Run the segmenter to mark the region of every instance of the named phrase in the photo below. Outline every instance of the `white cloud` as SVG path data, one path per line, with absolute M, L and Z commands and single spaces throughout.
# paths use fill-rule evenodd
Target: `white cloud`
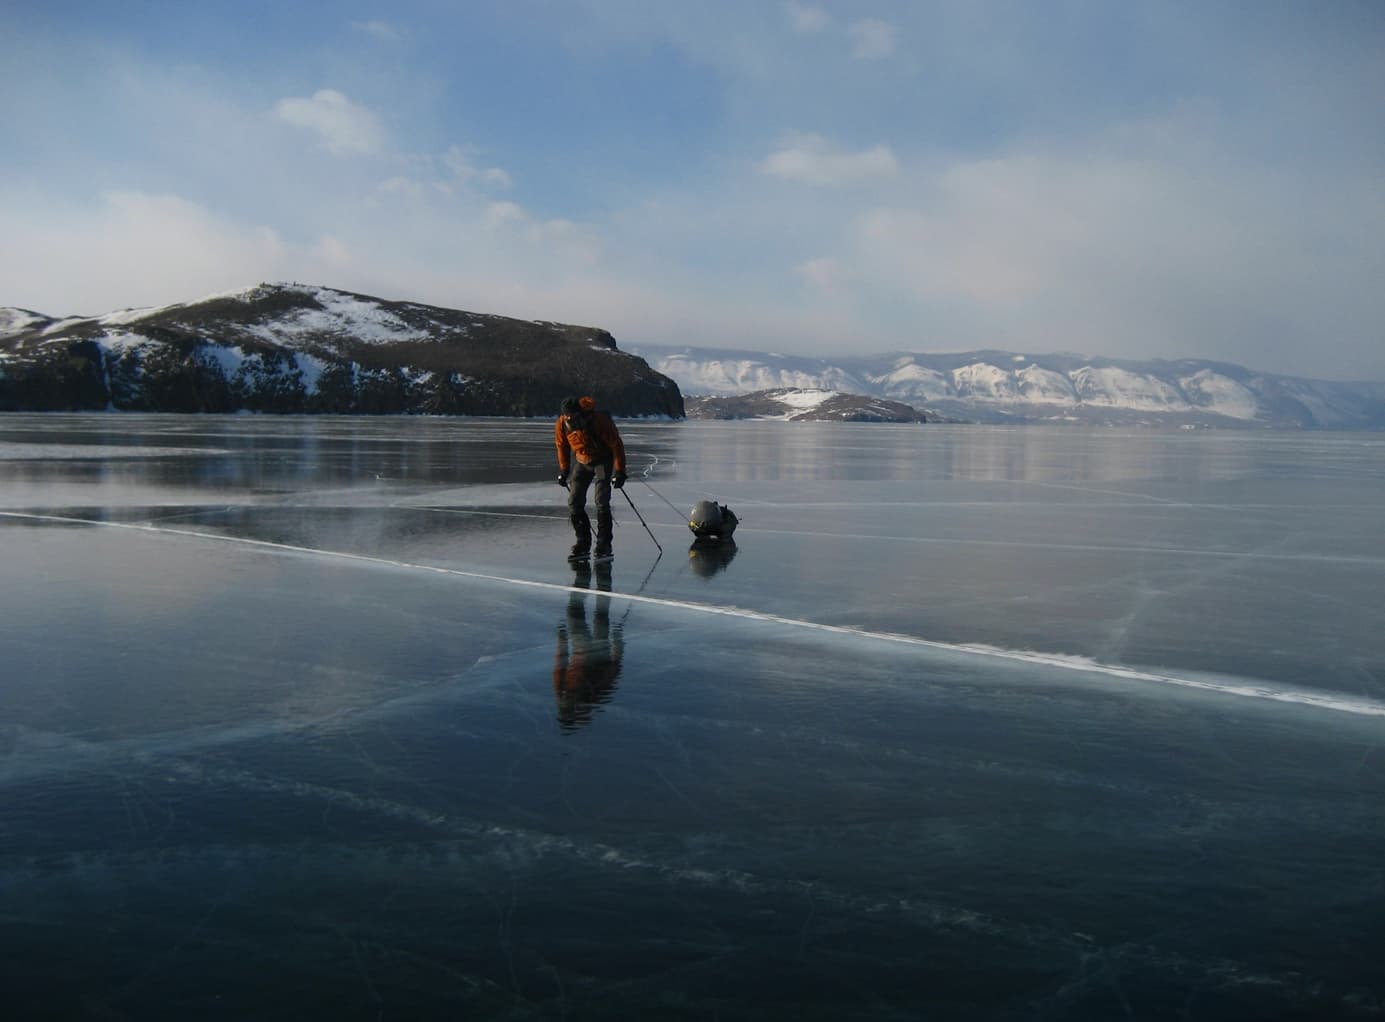
M 376 191 L 379 195 L 400 198 L 416 202 L 435 194 L 457 199 L 476 196 L 476 187 L 504 190 L 513 186 L 508 172 L 496 167 L 477 167 L 462 147 L 454 145 L 439 157 L 421 156 L 402 156 L 398 158 L 411 172 L 392 176 L 377 184 Z
M 815 33 L 824 30 L 831 22 L 831 16 L 823 9 L 789 0 L 784 6 L 791 25 L 795 31 L 803 33 Z
M 483 223 L 492 228 L 508 224 L 527 223 L 529 219 L 522 207 L 515 203 L 507 201 L 498 201 L 487 204 Z
M 850 278 L 911 305 L 954 348 L 985 344 L 1104 352 L 1108 355 L 1223 358 L 1266 370 L 1287 365 L 1292 353 L 1314 339 L 1332 337 L 1341 363 L 1309 372 L 1347 373 L 1344 351 L 1369 344 L 1371 318 L 1385 317 L 1385 298 L 1368 283 L 1385 271 L 1385 208 L 1364 216 L 1369 185 L 1320 182 L 1325 194 L 1345 195 L 1342 206 L 1318 205 L 1307 218 L 1301 204 L 1302 182 L 1273 168 L 1211 168 L 1196 139 L 1175 148 L 1166 143 L 1156 155 L 1131 147 L 1119 152 L 1097 147 L 961 162 L 909 179 L 913 194 L 857 217 L 839 259 Z
M 842 264 L 838 259 L 830 257 L 819 257 L 804 262 L 795 267 L 795 272 L 815 290 L 825 293 L 833 293 L 839 291 L 845 282 L 845 275 Z
M 513 184 L 510 175 L 502 169 L 497 167 L 478 168 L 464 149 L 460 146 L 454 145 L 441 158 L 443 164 L 458 182 L 464 184 L 476 183 L 499 188 L 509 188 Z
M 592 229 L 565 219 L 538 220 L 514 202 L 474 203 L 421 188 L 407 205 L 358 203 L 351 218 L 337 220 L 331 228 L 292 242 L 264 225 L 240 223 L 184 197 L 130 192 L 109 192 L 93 205 L 81 206 L 0 196 L 0 222 L 6 223 L 6 246 L 0 246 L 0 305 L 16 305 L 52 315 L 99 314 L 120 308 L 181 302 L 263 281 L 300 280 L 388 297 L 450 305 L 458 302 L 458 281 L 466 285 L 473 310 L 563 320 L 574 296 L 590 291 L 588 300 L 575 305 L 589 321 L 604 326 L 610 313 L 600 313 L 594 295 L 627 288 L 639 292 L 640 284 L 616 284 L 616 274 L 600 265 L 600 243 Z
M 881 59 L 893 55 L 896 45 L 896 29 L 890 23 L 876 19 L 864 19 L 851 24 L 847 31 L 853 42 L 853 56 L 860 59 Z
M 883 145 L 853 153 L 841 151 L 820 135 L 801 135 L 791 139 L 785 147 L 769 155 L 758 167 L 766 175 L 817 186 L 839 186 L 852 184 L 864 180 L 893 177 L 898 171 L 898 162 L 890 148 Z
M 355 31 L 363 33 L 385 41 L 396 42 L 401 38 L 401 33 L 393 25 L 381 20 L 374 19 L 366 21 L 351 21 L 351 28 Z
M 508 188 L 512 186 L 512 181 L 508 173 L 502 169 L 494 167 L 484 169 L 481 174 L 481 182 L 501 188 Z
M 11 241 L 0 256 L 0 279 L 43 312 L 56 315 L 97 314 L 122 307 L 156 305 L 187 300 L 245 284 L 291 276 L 300 263 L 291 247 L 269 226 L 235 224 L 199 204 L 177 196 L 129 192 L 109 192 L 93 207 L 34 205 L 0 208 Z M 70 307 L 75 281 L 84 307 Z
M 341 93 L 332 89 L 321 89 L 310 98 L 285 98 L 276 105 L 275 114 L 280 120 L 313 133 L 328 151 L 339 156 L 362 154 L 367 155 L 381 152 L 385 143 L 385 134 L 378 117 L 368 109 L 354 103 Z
M 313 248 L 313 255 L 321 265 L 338 270 L 344 269 L 351 266 L 356 260 L 352 249 L 349 245 L 333 235 L 324 235 Z
M 587 264 L 594 262 L 601 248 L 595 237 L 588 229 L 568 219 L 558 218 L 546 220 L 535 219 L 519 204 L 508 201 L 492 201 L 486 203 L 477 222 L 480 227 L 492 235 L 489 243 L 500 245 L 503 252 L 516 260 L 516 265 L 532 264 L 536 261 L 548 263 Z
M 411 199 L 417 199 L 424 195 L 427 189 L 426 185 L 416 179 L 401 175 L 392 177 L 378 184 L 378 191 L 386 195 L 399 196 Z

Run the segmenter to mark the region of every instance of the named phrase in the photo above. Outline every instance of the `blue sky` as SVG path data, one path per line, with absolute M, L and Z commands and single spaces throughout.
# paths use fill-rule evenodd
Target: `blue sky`
M 11 1 L 0 8 L 0 231 L 0 303 L 63 316 L 179 301 L 263 281 L 294 280 L 477 311 L 605 326 L 623 345 L 686 344 L 813 354 L 991 347 L 1140 358 L 1208 357 L 1322 378 L 1385 378 L 1385 3 L 1364 2 L 905 2 L 530 0 L 365 4 Z

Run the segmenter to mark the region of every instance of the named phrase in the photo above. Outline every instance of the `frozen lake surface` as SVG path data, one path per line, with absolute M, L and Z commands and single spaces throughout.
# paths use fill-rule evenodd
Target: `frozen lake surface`
M 547 421 L 8 414 L 0 417 L 0 956 L 6 1014 L 15 1018 L 1013 1019 L 1326 1019 L 1385 1015 L 1385 436 L 1369 435 L 763 423 L 624 423 L 633 497 L 654 538 L 617 495 L 616 562 L 607 570 L 576 572 L 563 559 L 570 540 Z M 741 518 L 734 549 L 695 551 L 683 516 L 702 498 L 728 504 Z

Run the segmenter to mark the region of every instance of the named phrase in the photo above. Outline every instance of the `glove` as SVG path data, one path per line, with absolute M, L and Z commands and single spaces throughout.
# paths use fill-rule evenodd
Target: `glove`
M 558 474 L 557 479 L 558 484 L 566 489 L 568 487 L 569 471 L 563 471 Z
M 616 471 L 612 478 L 612 486 L 617 489 L 622 489 L 627 477 L 625 471 Z

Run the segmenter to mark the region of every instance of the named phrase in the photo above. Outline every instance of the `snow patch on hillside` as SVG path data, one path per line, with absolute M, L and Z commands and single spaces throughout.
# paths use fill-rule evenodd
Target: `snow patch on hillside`
M 898 360 L 891 372 L 866 378 L 885 397 L 905 401 L 975 400 L 991 404 L 1024 403 L 1057 405 L 1071 408 L 1078 403 L 1077 394 L 1068 379 L 1060 373 L 1031 364 L 1017 369 L 1006 368 L 983 362 L 960 367 L 947 374 L 919 365 L 908 356 Z M 1023 355 L 1012 360 L 1017 366 L 1027 361 Z
M 218 365 L 225 379 L 231 380 L 243 364 L 245 359 L 245 352 L 238 346 L 203 345 L 198 350 L 201 357 L 206 361 Z
M 43 329 L 42 335 L 47 336 L 76 325 L 92 321 L 89 317 L 68 317 L 53 322 Z
M 204 295 L 195 301 L 186 304 L 193 305 L 222 300 L 235 300 L 247 302 L 252 301 L 269 293 L 281 291 L 295 291 L 301 293 L 310 293 L 315 289 L 304 286 L 300 286 L 283 283 L 257 284 L 256 285 Z
M 108 330 L 96 340 L 104 354 L 113 353 L 121 353 L 140 348 L 153 343 L 149 338 L 141 334 L 115 330 Z
M 1250 390 L 1235 380 L 1209 369 L 1204 369 L 1188 377 L 1182 378 L 1178 381 L 1193 405 L 1226 416 L 1241 419 L 1254 419 L 1258 410 L 1258 401 Z
M 801 389 L 792 388 L 765 395 L 785 408 L 781 414 L 764 414 L 755 417 L 760 420 L 783 421 L 791 421 L 820 407 L 823 403 L 836 396 L 839 392 L 815 388 Z
M 790 391 L 774 396 L 776 400 L 798 411 L 810 410 L 815 409 L 828 400 L 836 396 L 839 392 L 827 390 L 813 389 L 803 389 Z
M 1049 404 L 1070 407 L 1075 406 L 1078 401 L 1077 394 L 1068 378 L 1057 372 L 1031 364 L 1015 372 L 1016 392 L 1022 400 L 1035 404 Z M 1016 361 L 1022 360 L 1024 356 L 1017 356 Z
M 28 331 L 48 321 L 48 317 L 38 315 L 22 309 L 8 307 L 0 309 L 0 338 L 12 336 Z
M 306 353 L 298 352 L 294 357 L 301 373 L 305 394 L 314 395 L 319 392 L 319 381 L 324 371 L 327 367 L 327 363 L 318 357 Z
M 297 311 L 268 323 L 252 324 L 247 332 L 268 342 L 294 348 L 306 338 L 320 339 L 325 336 L 373 344 L 385 344 L 428 340 L 429 334 L 425 331 L 412 327 L 392 312 L 375 303 L 343 293 L 320 288 L 299 288 L 311 296 L 322 308 Z
M 1186 411 L 1192 409 L 1176 389 L 1163 381 L 1151 376 L 1113 367 L 1096 367 L 1086 366 L 1073 371 L 1070 375 L 1078 397 L 1086 404 L 1143 411 Z
M 952 370 L 952 378 L 956 394 L 960 397 L 986 401 L 1012 402 L 1018 399 L 1018 392 L 1010 371 L 985 363 L 975 363 Z
M 131 308 L 115 311 L 95 318 L 95 322 L 105 326 L 114 326 L 127 325 L 171 309 L 181 307 L 177 304 L 159 307 Z
M 775 389 L 813 389 L 824 385 L 833 386 L 849 377 L 839 371 L 813 372 L 774 368 L 757 360 L 692 360 L 677 354 L 660 360 L 656 368 L 661 372 L 678 380 L 681 388 L 689 394 L 742 394 Z
M 952 389 L 949 379 L 936 370 L 919 365 L 910 358 L 906 357 L 897 361 L 890 372 L 876 376 L 868 376 L 867 380 L 882 391 L 883 396 L 901 401 L 916 400 L 935 400 L 952 396 Z

